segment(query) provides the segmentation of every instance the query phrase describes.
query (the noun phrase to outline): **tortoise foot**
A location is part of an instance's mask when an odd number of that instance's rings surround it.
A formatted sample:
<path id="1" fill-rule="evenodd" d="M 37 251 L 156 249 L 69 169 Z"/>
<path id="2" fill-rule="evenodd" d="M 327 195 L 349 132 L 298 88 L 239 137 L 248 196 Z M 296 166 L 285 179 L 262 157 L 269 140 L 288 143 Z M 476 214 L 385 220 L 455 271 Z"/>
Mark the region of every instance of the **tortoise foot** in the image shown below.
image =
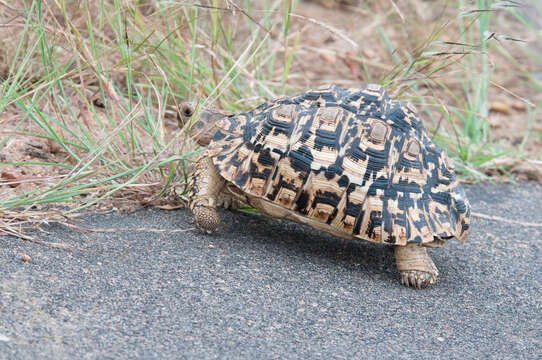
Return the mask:
<path id="1" fill-rule="evenodd" d="M 415 271 L 401 271 L 401 283 L 407 287 L 411 287 L 417 289 L 421 289 L 426 287 L 432 284 L 437 281 L 438 274 L 423 271 L 419 271 L 413 270 Z"/>
<path id="2" fill-rule="evenodd" d="M 203 231 L 209 234 L 216 232 L 220 224 L 220 219 L 215 209 L 210 207 L 202 206 L 195 206 L 192 211 L 193 213 L 195 222 L 197 227 Z"/>
<path id="3" fill-rule="evenodd" d="M 244 204 L 236 198 L 229 194 L 224 192 L 223 192 L 221 193 L 220 193 L 217 199 L 217 206 L 223 207 L 224 209 L 235 210 L 236 210 L 246 205 Z"/>
<path id="4" fill-rule="evenodd" d="M 438 275 L 438 270 L 429 256 L 425 247 L 420 246 L 417 244 L 408 244 L 405 246 L 395 246 L 395 255 L 397 267 L 401 275 L 401 283 L 406 286 L 417 289 L 422 289 L 436 282 Z"/>

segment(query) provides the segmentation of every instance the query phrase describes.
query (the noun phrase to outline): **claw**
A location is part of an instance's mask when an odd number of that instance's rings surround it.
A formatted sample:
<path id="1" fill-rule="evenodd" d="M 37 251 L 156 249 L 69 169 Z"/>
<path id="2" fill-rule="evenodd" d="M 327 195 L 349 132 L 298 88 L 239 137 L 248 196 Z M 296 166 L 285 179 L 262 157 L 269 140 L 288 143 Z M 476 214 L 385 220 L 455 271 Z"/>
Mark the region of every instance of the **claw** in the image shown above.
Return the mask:
<path id="1" fill-rule="evenodd" d="M 401 283 L 407 287 L 409 287 L 409 285 L 408 276 L 406 274 L 402 274 L 401 279 Z"/>
<path id="2" fill-rule="evenodd" d="M 401 271 L 401 283 L 407 287 L 418 289 L 422 289 L 434 283 L 436 279 L 436 275 L 434 274 L 422 271 Z"/>
<path id="3" fill-rule="evenodd" d="M 399 246 L 395 247 L 395 254 L 397 266 L 401 276 L 401 281 L 405 286 L 417 289 L 422 289 L 434 283 L 438 276 L 438 270 L 427 253 L 425 248 L 414 244 L 410 244 L 405 246 Z"/>
<path id="4" fill-rule="evenodd" d="M 412 287 L 416 287 L 417 277 L 416 278 L 415 274 L 411 273 L 409 275 L 409 280 L 410 284 Z"/>

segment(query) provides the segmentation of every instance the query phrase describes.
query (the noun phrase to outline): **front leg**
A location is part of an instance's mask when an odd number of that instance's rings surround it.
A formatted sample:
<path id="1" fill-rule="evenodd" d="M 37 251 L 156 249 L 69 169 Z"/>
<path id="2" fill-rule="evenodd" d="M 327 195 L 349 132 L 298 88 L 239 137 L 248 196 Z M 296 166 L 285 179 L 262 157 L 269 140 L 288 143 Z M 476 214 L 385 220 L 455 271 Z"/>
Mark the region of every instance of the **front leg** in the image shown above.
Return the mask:
<path id="1" fill-rule="evenodd" d="M 217 201 L 219 195 L 224 186 L 225 181 L 219 174 L 210 157 L 204 155 L 198 162 L 196 168 L 190 191 L 190 208 L 193 214 L 197 226 L 205 232 L 210 233 L 214 232 L 219 227 L 220 219 L 216 211 Z"/>

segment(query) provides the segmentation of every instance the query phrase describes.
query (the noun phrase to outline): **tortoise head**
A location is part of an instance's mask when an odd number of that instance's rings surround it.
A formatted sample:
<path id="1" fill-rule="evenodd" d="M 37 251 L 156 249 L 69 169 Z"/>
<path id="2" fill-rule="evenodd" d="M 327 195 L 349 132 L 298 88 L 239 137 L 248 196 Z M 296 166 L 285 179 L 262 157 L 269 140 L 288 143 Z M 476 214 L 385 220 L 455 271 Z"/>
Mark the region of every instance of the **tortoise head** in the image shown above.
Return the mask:
<path id="1" fill-rule="evenodd" d="M 181 104 L 178 119 L 181 127 L 188 127 L 189 135 L 201 146 L 207 146 L 211 141 L 217 129 L 217 125 L 220 120 L 228 115 L 219 111 L 211 109 L 201 109 L 196 110 L 195 104 L 189 102 Z"/>

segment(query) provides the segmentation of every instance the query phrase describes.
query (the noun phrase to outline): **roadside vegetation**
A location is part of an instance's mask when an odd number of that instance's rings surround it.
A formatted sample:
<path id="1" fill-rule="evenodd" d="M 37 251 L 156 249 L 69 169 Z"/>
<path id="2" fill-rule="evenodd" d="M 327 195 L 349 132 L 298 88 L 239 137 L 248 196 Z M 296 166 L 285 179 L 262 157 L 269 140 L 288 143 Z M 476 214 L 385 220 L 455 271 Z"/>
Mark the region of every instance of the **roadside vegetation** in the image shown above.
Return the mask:
<path id="1" fill-rule="evenodd" d="M 542 122 L 540 112 L 542 101 L 541 30 L 542 6 L 537 2 L 527 6 L 514 1 L 402 2 L 361 2 L 356 6 L 327 9 L 318 4 L 293 1 L 231 1 L 213 0 L 197 2 L 158 0 L 28 0 L 12 2 L 0 0 L 0 72 L 2 79 L 0 102 L 0 233 L 21 235 L 25 229 L 45 221 L 63 221 L 85 209 L 133 209 L 142 206 L 158 206 L 169 209 L 182 206 L 192 166 L 200 151 L 176 119 L 185 102 L 197 103 L 198 110 L 214 107 L 231 113 L 248 109 L 268 99 L 331 83 L 352 87 L 371 82 L 386 85 L 393 96 L 411 101 L 417 106 L 432 137 L 449 153 L 463 181 L 540 179 L 542 163 Z"/>

